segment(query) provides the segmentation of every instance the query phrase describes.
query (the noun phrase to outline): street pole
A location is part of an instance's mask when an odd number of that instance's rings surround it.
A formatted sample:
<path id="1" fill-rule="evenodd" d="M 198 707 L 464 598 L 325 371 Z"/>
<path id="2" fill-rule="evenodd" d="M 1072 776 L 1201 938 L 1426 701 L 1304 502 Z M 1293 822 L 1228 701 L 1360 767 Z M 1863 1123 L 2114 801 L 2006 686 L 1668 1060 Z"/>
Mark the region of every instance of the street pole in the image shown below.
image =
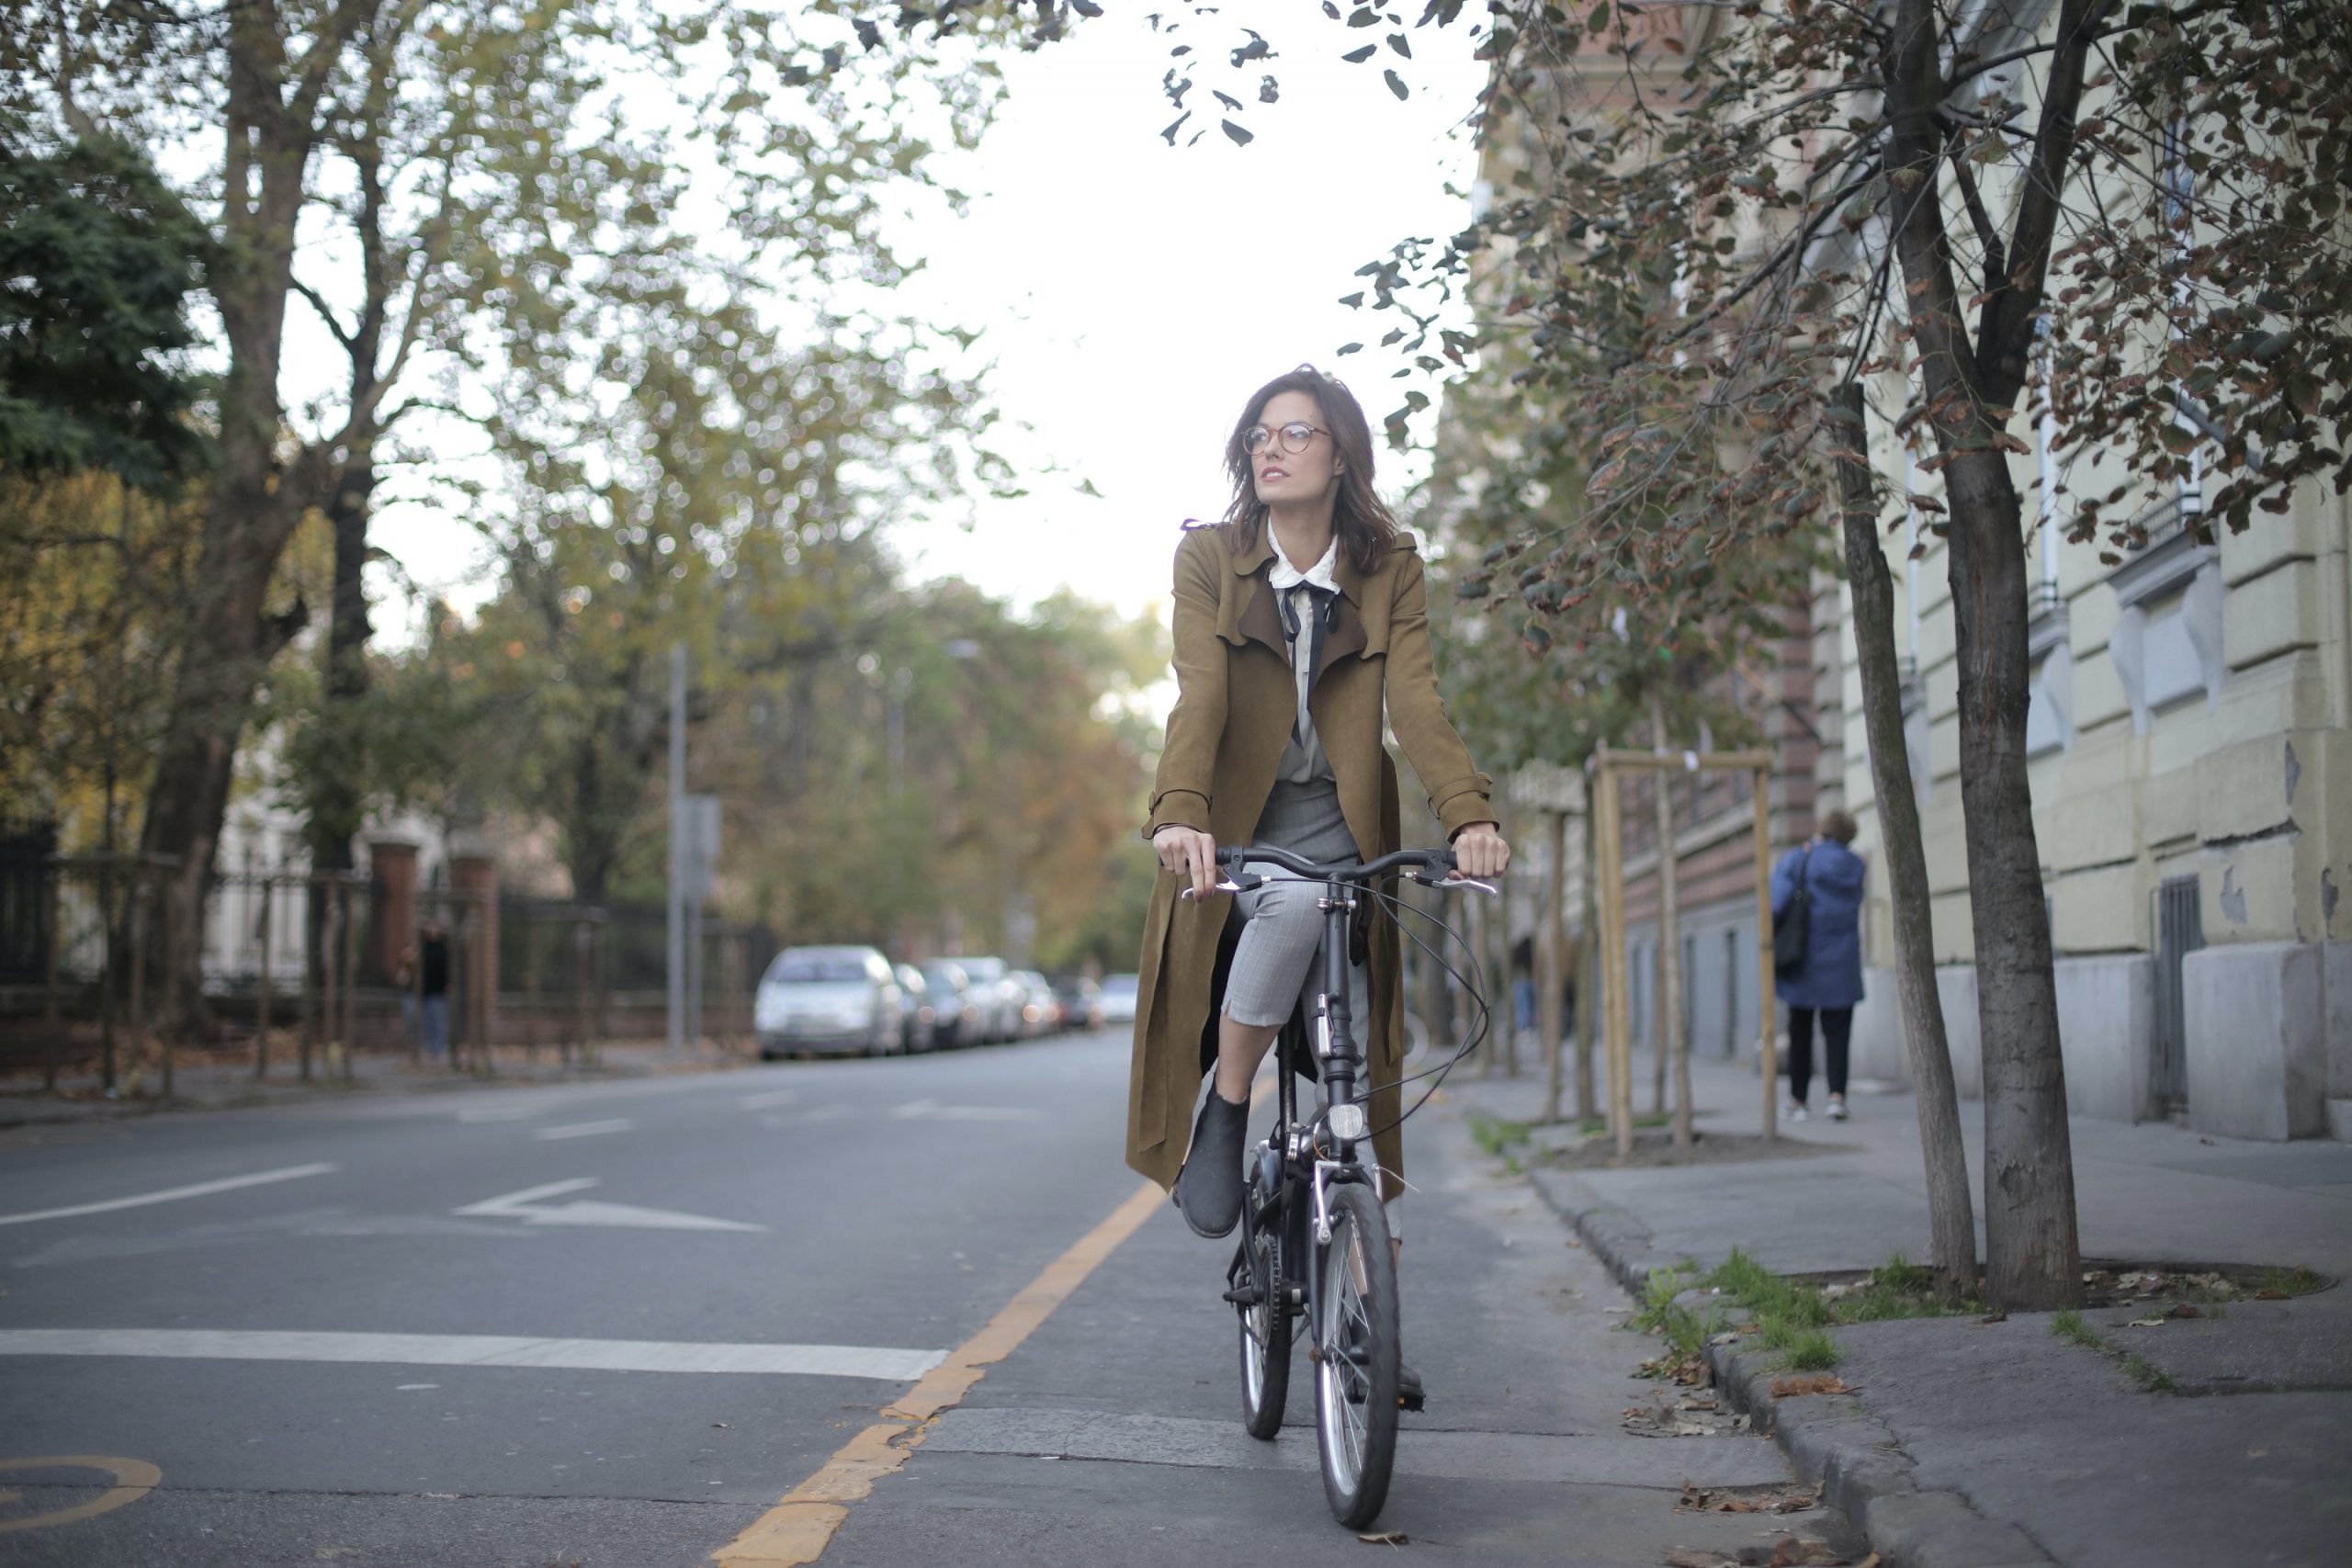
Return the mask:
<path id="1" fill-rule="evenodd" d="M 673 1055 L 682 1051 L 684 1038 L 685 979 L 684 877 L 687 854 L 684 808 L 687 649 L 681 640 L 671 650 L 669 767 L 670 847 L 667 916 L 666 994 L 667 1047 Z"/>

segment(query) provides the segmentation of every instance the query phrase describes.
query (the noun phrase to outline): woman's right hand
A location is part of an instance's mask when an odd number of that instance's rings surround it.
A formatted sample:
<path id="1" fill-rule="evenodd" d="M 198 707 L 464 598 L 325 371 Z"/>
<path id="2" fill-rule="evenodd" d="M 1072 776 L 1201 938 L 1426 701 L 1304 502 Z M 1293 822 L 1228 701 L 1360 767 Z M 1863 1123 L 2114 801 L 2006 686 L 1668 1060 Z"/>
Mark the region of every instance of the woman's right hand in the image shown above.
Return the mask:
<path id="1" fill-rule="evenodd" d="M 1216 894 L 1219 873 L 1216 859 L 1217 845 L 1213 834 L 1172 823 L 1159 828 L 1151 840 L 1161 867 L 1170 874 L 1191 879 L 1194 898 L 1205 898 Z"/>

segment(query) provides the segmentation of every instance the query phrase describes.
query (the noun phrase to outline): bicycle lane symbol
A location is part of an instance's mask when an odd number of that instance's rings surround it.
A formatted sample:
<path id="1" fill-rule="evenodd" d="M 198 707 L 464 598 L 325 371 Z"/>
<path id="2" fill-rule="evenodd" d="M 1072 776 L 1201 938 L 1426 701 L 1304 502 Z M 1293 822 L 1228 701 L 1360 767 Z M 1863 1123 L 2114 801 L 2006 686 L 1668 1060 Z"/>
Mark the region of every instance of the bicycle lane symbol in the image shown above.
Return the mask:
<path id="1" fill-rule="evenodd" d="M 58 1470 L 104 1472 L 113 1483 L 97 1496 L 52 1512 L 20 1517 L 0 1517 L 0 1534 L 67 1524 L 101 1515 L 143 1498 L 161 1482 L 162 1472 L 154 1464 L 135 1459 L 85 1455 L 0 1460 L 0 1509 L 22 1500 L 24 1484 L 55 1486 L 57 1483 L 23 1483 L 8 1485 L 11 1477 L 26 1472 Z"/>

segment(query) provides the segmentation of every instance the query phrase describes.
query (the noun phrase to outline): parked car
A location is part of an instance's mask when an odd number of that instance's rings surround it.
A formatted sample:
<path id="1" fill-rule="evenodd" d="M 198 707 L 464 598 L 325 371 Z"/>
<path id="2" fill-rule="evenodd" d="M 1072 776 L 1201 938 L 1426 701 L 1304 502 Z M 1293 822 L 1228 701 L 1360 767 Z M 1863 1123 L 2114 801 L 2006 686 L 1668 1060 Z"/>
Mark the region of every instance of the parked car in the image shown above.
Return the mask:
<path id="1" fill-rule="evenodd" d="M 1063 1028 L 1072 1030 L 1102 1028 L 1105 1020 L 1100 987 L 1090 976 L 1064 976 L 1053 982 L 1055 993 L 1061 1006 Z"/>
<path id="2" fill-rule="evenodd" d="M 1103 1017 L 1106 1023 L 1132 1023 L 1136 1016 L 1139 978 L 1135 973 L 1106 976 L 1101 983 Z"/>
<path id="3" fill-rule="evenodd" d="M 871 946 L 810 946 L 787 948 L 776 955 L 761 979 L 754 1000 L 754 1023 L 763 1059 L 797 1052 L 851 1052 L 880 1055 L 901 1050 L 905 998 L 896 972 L 881 953 Z"/>
<path id="4" fill-rule="evenodd" d="M 936 1043 L 936 1011 L 929 983 L 921 970 L 912 964 L 896 964 L 894 968 L 903 997 L 901 1025 L 902 1050 L 908 1054 L 933 1049 Z"/>
<path id="5" fill-rule="evenodd" d="M 967 975 L 981 1016 L 977 1043 L 994 1043 L 1017 1039 L 1020 1030 L 1020 996 L 1007 963 L 998 956 L 959 956 L 956 961 Z"/>
<path id="6" fill-rule="evenodd" d="M 1011 976 L 1021 991 L 1018 1003 L 1019 1032 L 1022 1038 L 1030 1038 L 1056 1032 L 1062 1026 L 1061 1006 L 1053 987 L 1042 974 L 1034 970 L 1017 970 Z"/>
<path id="7" fill-rule="evenodd" d="M 945 1049 L 981 1043 L 983 1021 L 980 1001 L 965 969 L 957 962 L 941 959 L 924 964 L 921 971 L 928 986 L 934 1015 L 933 1043 L 936 1048 Z"/>

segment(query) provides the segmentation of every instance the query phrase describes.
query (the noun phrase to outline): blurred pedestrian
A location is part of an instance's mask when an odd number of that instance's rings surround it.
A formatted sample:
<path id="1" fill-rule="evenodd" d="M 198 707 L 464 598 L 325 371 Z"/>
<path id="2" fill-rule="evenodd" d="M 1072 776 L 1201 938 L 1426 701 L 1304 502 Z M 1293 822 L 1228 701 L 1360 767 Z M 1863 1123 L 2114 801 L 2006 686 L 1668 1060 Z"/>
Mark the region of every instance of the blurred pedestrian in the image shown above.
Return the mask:
<path id="1" fill-rule="evenodd" d="M 1824 1040 L 1828 1118 L 1842 1122 L 1848 1115 L 1846 1098 L 1853 1009 L 1863 998 L 1859 928 L 1866 864 L 1848 848 L 1858 832 L 1855 818 L 1841 809 L 1823 816 L 1818 835 L 1782 856 L 1771 876 L 1771 900 L 1775 925 L 1777 995 L 1788 1010 L 1789 1098 L 1782 1113 L 1792 1121 L 1807 1120 L 1815 1019 Z M 1802 923 L 1802 952 L 1789 963 L 1781 934 L 1790 922 Z"/>
<path id="2" fill-rule="evenodd" d="M 426 921 L 421 929 L 418 943 L 420 1024 L 426 1055 L 436 1065 L 445 1058 L 448 1043 L 450 953 L 447 936 L 437 922 Z"/>

